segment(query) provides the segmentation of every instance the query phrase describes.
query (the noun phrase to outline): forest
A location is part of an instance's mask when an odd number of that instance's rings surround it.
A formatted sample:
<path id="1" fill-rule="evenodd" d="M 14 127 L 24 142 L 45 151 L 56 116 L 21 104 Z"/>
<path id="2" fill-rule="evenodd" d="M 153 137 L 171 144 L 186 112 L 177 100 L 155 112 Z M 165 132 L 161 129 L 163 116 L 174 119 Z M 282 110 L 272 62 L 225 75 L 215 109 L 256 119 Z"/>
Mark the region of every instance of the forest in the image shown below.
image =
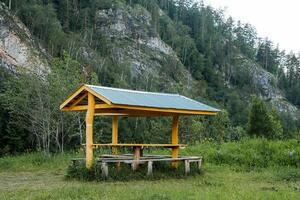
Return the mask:
<path id="1" fill-rule="evenodd" d="M 0 67 L 0 155 L 4 155 L 40 151 L 47 153 L 54 152 L 62 152 L 75 149 L 84 143 L 85 117 L 83 113 L 62 113 L 59 109 L 60 103 L 82 83 L 159 92 L 179 93 L 216 107 L 223 110 L 215 117 L 184 117 L 180 119 L 180 141 L 190 144 L 208 139 L 220 143 L 238 141 L 250 138 L 266 138 L 272 140 L 300 139 L 300 123 L 299 110 L 292 113 L 288 110 L 280 109 L 273 104 L 270 97 L 265 97 L 261 89 L 256 86 L 250 71 L 242 67 L 244 60 L 253 63 L 266 73 L 273 77 L 271 85 L 282 92 L 283 100 L 299 108 L 300 104 L 300 55 L 293 52 L 285 52 L 267 38 L 260 38 L 251 24 L 245 24 L 225 16 L 224 11 L 215 9 L 200 2 L 189 0 L 37 0 L 1 0 L 8 8 L 11 14 L 18 17 L 26 26 L 33 35 L 37 50 L 40 46 L 51 70 L 42 74 L 17 66 L 15 71 Z M 157 37 L 170 47 L 176 56 L 164 55 L 161 60 L 152 55 L 147 55 L 164 67 L 157 69 L 158 76 L 147 75 L 150 81 L 146 80 L 143 75 L 134 75 L 127 61 L 118 62 L 117 48 L 143 37 L 143 30 L 147 31 L 147 37 Z M 167 118 L 125 118 L 120 121 L 120 141 L 133 142 L 167 142 L 171 138 L 166 134 L 162 136 L 161 131 L 170 133 L 172 127 L 167 127 L 171 119 Z M 150 15 L 150 29 L 141 28 L 127 38 L 109 37 L 102 31 L 101 26 L 106 23 L 99 20 L 99 10 L 110 12 L 121 10 L 132 13 L 141 9 Z M 98 118 L 95 123 L 95 140 L 110 141 L 111 118 Z M 88 59 L 83 56 L 82 49 L 92 52 L 93 57 Z"/>

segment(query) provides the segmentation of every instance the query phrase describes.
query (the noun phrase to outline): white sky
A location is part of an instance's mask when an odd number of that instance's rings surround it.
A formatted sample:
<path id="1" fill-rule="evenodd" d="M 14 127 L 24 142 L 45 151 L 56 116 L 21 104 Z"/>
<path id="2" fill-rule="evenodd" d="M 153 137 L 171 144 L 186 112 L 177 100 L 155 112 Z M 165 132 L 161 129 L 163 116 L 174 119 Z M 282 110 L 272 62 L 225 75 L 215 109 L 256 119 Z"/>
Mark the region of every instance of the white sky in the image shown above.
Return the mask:
<path id="1" fill-rule="evenodd" d="M 240 20 L 244 23 L 249 23 L 253 25 L 256 29 L 259 37 L 268 37 L 275 45 L 279 44 L 279 48 L 288 52 L 292 51 L 296 52 L 300 52 L 300 0 L 204 0 L 205 5 L 210 5 L 215 8 L 221 8 L 226 10 L 225 15 L 233 17 L 235 21 Z"/>

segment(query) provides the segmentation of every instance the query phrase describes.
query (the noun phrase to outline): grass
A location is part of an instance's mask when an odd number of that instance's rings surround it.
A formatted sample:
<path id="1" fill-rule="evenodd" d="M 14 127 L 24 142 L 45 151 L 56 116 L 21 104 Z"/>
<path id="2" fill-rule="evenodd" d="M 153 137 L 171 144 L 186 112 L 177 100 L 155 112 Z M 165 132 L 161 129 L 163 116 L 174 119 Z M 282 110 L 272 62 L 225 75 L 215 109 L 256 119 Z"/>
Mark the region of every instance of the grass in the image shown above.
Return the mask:
<path id="1" fill-rule="evenodd" d="M 234 161 L 231 165 L 226 161 L 227 153 L 223 153 L 224 158 L 222 162 L 218 162 L 214 159 L 215 155 L 212 151 L 216 146 L 205 144 L 193 146 L 182 152 L 184 154 L 192 154 L 197 155 L 197 152 L 202 152 L 206 160 L 203 167 L 203 173 L 192 176 L 177 178 L 169 178 L 157 180 L 142 180 L 110 181 L 106 182 L 66 180 L 65 177 L 70 159 L 71 158 L 78 155 L 71 154 L 48 156 L 39 153 L 22 155 L 20 156 L 0 158 L 0 200 L 13 199 L 70 199 L 74 200 L 79 199 L 185 199 L 299 199 L 300 193 L 300 171 L 298 167 L 288 162 L 284 165 L 272 165 L 273 161 L 269 160 L 269 164 L 264 167 L 257 167 L 250 170 L 246 165 Z M 231 150 L 225 151 L 228 147 L 226 143 L 224 146 L 216 149 L 216 151 L 222 151 L 231 153 L 236 152 L 235 155 L 242 154 L 235 151 L 234 145 L 238 146 L 243 144 L 233 144 L 229 146 Z M 245 158 L 240 160 L 249 160 Z"/>

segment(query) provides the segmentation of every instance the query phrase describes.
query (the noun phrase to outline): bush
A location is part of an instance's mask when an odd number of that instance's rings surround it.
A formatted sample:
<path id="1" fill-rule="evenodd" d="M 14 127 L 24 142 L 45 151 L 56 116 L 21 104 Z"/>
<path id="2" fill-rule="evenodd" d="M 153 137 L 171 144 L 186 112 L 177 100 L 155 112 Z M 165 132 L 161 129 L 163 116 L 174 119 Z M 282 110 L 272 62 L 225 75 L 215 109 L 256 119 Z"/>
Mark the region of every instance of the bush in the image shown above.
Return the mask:
<path id="1" fill-rule="evenodd" d="M 278 176 L 280 180 L 289 181 L 300 181 L 300 170 L 296 168 L 284 168 L 286 169 L 282 169 L 277 172 L 277 178 Z"/>
<path id="2" fill-rule="evenodd" d="M 300 167 L 300 146 L 298 140 L 278 141 L 274 141 L 263 139 L 251 139 L 238 142 L 229 142 L 221 144 L 217 144 L 211 141 L 205 141 L 201 143 L 195 145 L 188 148 L 181 153 L 188 155 L 194 155 L 203 156 L 205 162 L 213 163 L 218 164 L 225 164 L 233 166 L 251 170 L 257 168 L 274 167 L 281 166 Z"/>
<path id="3" fill-rule="evenodd" d="M 252 101 L 252 105 L 251 110 L 249 114 L 248 130 L 248 134 L 251 136 L 264 137 L 271 139 L 278 139 L 282 138 L 283 132 L 283 128 L 278 114 L 276 110 L 274 109 L 273 108 L 270 112 L 268 109 L 266 103 L 261 100 L 255 97 Z"/>

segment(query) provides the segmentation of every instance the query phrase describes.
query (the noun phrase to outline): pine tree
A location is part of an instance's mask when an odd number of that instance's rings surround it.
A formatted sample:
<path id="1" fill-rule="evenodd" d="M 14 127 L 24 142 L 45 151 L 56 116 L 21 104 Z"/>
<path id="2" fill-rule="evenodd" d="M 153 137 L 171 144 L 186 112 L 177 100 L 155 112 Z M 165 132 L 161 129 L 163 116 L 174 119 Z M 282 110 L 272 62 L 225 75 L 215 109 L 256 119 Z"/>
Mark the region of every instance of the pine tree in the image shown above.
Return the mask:
<path id="1" fill-rule="evenodd" d="M 274 109 L 270 112 L 269 112 L 265 103 L 261 100 L 257 98 L 253 98 L 252 103 L 252 105 L 249 116 L 248 129 L 248 133 L 250 136 L 254 136 L 270 138 L 277 138 L 281 137 L 283 130 L 281 122 L 277 114 Z"/>

